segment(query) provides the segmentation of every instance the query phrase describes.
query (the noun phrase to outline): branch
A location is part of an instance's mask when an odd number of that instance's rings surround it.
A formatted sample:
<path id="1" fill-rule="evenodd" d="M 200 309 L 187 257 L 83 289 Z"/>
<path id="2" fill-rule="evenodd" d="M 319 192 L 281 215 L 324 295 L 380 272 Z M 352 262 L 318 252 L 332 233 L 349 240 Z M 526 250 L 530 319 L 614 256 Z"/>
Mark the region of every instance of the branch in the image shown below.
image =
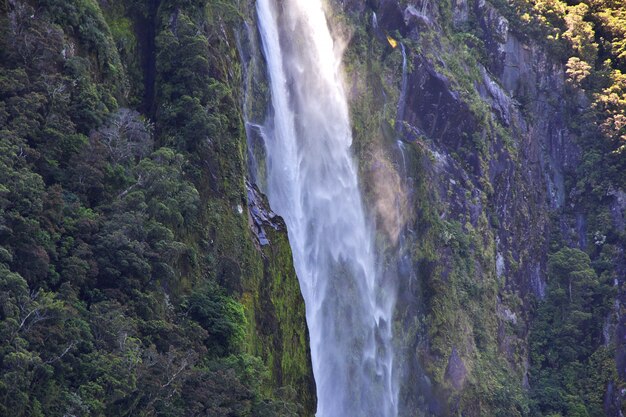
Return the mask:
<path id="1" fill-rule="evenodd" d="M 118 195 L 118 199 L 121 199 L 126 195 L 132 190 L 136 187 L 140 185 L 143 185 L 143 178 L 141 174 L 138 177 L 137 182 L 129 187 Z"/>
<path id="2" fill-rule="evenodd" d="M 76 345 L 76 341 L 72 341 L 67 347 L 60 355 L 55 358 L 44 362 L 44 364 L 51 364 L 60 360 Z"/>

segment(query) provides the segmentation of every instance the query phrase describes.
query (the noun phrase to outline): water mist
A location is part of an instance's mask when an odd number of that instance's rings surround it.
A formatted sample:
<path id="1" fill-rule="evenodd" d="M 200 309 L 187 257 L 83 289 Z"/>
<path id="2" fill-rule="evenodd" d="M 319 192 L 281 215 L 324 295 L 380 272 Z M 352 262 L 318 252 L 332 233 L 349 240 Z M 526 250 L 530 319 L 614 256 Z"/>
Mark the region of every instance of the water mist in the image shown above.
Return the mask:
<path id="1" fill-rule="evenodd" d="M 318 398 L 317 417 L 393 417 L 397 415 L 397 385 L 393 376 L 392 319 L 395 296 L 392 284 L 384 282 L 378 267 L 373 228 L 367 220 L 358 182 L 358 171 L 350 148 L 352 140 L 348 106 L 341 79 L 341 65 L 320 0 L 257 0 L 258 20 L 269 77 L 272 109 L 263 130 L 267 155 L 267 192 L 272 209 L 283 217 L 287 225 L 296 269 L 306 306 L 314 374 Z"/>

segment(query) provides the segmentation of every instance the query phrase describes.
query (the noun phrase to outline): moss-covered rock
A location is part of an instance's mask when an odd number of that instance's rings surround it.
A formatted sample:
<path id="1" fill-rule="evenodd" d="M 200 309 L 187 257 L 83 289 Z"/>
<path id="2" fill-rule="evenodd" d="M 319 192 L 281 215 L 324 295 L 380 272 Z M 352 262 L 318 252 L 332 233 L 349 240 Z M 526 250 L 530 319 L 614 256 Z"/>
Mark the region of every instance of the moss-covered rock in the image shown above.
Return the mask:
<path id="1" fill-rule="evenodd" d="M 377 207 L 371 169 L 380 170 L 381 152 L 402 177 L 400 191 L 410 197 L 400 240 L 410 247 L 414 275 L 400 276 L 396 336 L 403 378 L 401 400 L 406 415 L 528 415 L 531 411 L 528 389 L 529 373 L 528 336 L 536 304 L 549 290 L 546 256 L 552 237 L 561 235 L 564 224 L 576 223 L 566 205 L 575 203 L 567 197 L 566 178 L 572 178 L 580 153 L 570 123 L 572 98 L 565 83 L 564 67 L 545 53 L 547 45 L 514 35 L 500 9 L 485 2 L 460 0 L 455 2 L 399 1 L 374 2 L 365 6 L 337 1 L 335 9 L 345 33 L 353 33 L 345 55 L 355 139 L 370 207 Z M 584 233 L 570 238 L 568 245 L 584 245 Z M 402 72 L 402 50 L 409 61 Z M 402 247 L 398 259 L 408 252 Z"/>

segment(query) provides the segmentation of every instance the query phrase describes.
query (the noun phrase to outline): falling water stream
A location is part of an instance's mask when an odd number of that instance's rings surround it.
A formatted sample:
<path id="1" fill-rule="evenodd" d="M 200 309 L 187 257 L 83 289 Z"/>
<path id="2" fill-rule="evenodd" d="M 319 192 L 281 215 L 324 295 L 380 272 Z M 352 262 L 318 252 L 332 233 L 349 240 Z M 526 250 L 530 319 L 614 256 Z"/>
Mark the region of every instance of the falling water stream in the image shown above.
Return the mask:
<path id="1" fill-rule="evenodd" d="M 396 417 L 398 391 L 393 372 L 392 316 L 395 299 L 393 284 L 384 280 L 374 242 L 374 231 L 366 216 L 358 182 L 357 166 L 351 151 L 352 140 L 348 106 L 341 79 L 341 57 L 331 36 L 320 0 L 257 0 L 258 21 L 269 75 L 272 109 L 263 130 L 267 155 L 267 191 L 272 209 L 283 217 L 288 227 L 294 262 L 305 302 L 318 400 L 317 417 Z"/>

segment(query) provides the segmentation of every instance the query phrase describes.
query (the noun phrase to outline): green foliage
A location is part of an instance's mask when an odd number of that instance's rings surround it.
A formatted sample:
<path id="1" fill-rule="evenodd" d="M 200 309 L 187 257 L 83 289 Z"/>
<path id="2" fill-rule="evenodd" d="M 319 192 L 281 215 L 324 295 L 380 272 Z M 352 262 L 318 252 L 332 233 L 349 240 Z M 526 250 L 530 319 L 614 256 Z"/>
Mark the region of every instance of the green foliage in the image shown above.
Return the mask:
<path id="1" fill-rule="evenodd" d="M 594 33 L 593 26 L 590 22 L 585 20 L 589 10 L 589 6 L 584 3 L 580 3 L 574 6 L 570 6 L 567 10 L 567 13 L 564 18 L 567 29 L 563 34 L 563 37 L 570 42 L 572 49 L 580 56 L 582 60 L 589 62 L 593 62 L 596 58 L 598 51 L 598 45 L 593 42 Z"/>
<path id="2" fill-rule="evenodd" d="M 568 81 L 577 87 L 581 87 L 583 82 L 590 74 L 591 66 L 585 61 L 580 60 L 578 57 L 571 57 L 568 61 L 566 66 L 567 68 L 566 73 L 568 77 Z"/>
<path id="3" fill-rule="evenodd" d="M 534 415 L 555 414 L 585 416 L 604 416 L 603 397 L 607 384 L 615 379 L 616 371 L 611 348 L 602 345 L 602 325 L 609 311 L 613 290 L 607 279 L 599 279 L 595 271 L 591 268 L 589 255 L 577 249 L 564 248 L 550 256 L 549 263 L 548 297 L 539 304 L 530 337 L 531 385 L 532 408 Z"/>
<path id="4" fill-rule="evenodd" d="M 612 185 L 620 187 L 626 185 L 626 179 L 622 174 L 625 167 L 623 153 L 626 149 L 626 105 L 623 73 L 626 72 L 626 12 L 623 2 L 615 0 L 587 0 L 576 2 L 567 2 L 563 0 L 517 0 L 510 2 L 495 2 L 505 13 L 520 36 L 530 36 L 540 40 L 563 63 L 567 62 L 567 73 L 572 86 L 586 90 L 593 104 L 584 111 L 584 123 L 578 125 L 586 160 L 595 159 L 599 167 L 579 169 L 580 192 L 592 191 L 595 196 L 602 189 L 604 193 Z M 596 178 L 603 183 L 598 185 Z"/>
<path id="5" fill-rule="evenodd" d="M 122 65 L 109 28 L 97 3 L 92 0 L 77 0 L 69 2 L 61 0 L 41 1 L 40 6 L 48 16 L 49 21 L 65 28 L 71 35 L 76 36 L 88 53 L 95 53 L 95 61 L 99 72 L 111 82 L 116 89 L 122 87 L 124 77 Z"/>
<path id="6" fill-rule="evenodd" d="M 595 95 L 594 110 L 602 117 L 599 117 L 600 129 L 607 139 L 611 141 L 610 146 L 619 157 L 626 149 L 626 75 L 619 70 L 611 70 L 608 77 L 610 81 L 607 86 Z"/>
<path id="7" fill-rule="evenodd" d="M 246 324 L 243 306 L 239 304 L 232 299 L 224 295 L 220 289 L 214 286 L 204 289 L 200 289 L 193 292 L 182 305 L 189 317 L 196 321 L 208 332 L 207 347 L 211 350 L 215 350 L 222 353 L 229 352 L 235 352 L 242 347 L 245 339 L 245 328 Z"/>
<path id="8" fill-rule="evenodd" d="M 288 380 L 291 385 L 279 390 L 282 384 L 259 358 L 247 355 L 256 326 L 245 319 L 250 314 L 231 289 L 220 286 L 219 251 L 239 253 L 231 273 L 234 282 L 263 276 L 262 258 L 251 241 L 246 217 L 233 212 L 232 203 L 245 204 L 241 123 L 231 83 L 237 80 L 232 34 L 226 39 L 215 33 L 224 21 L 234 22 L 238 16 L 233 6 L 223 2 L 163 3 L 161 21 L 168 22 L 175 8 L 181 12 L 176 30 L 164 29 L 157 41 L 158 62 L 164 72 L 157 82 L 159 109 L 155 122 L 118 104 L 138 106 L 144 75 L 137 62 L 136 16 L 144 12 L 138 3 L 106 2 L 106 20 L 98 2 L 89 0 L 0 3 L 0 341 L 0 414 L 21 417 L 79 415 L 102 416 L 248 416 L 303 415 L 295 389 L 302 391 L 303 381 Z M 306 356 L 298 369 L 285 371 L 285 375 L 310 373 Z M 221 219 L 234 228 L 212 237 Z M 307 352 L 304 337 L 293 349 Z M 271 271 L 278 276 L 292 264 Z M 279 256 L 291 259 L 288 251 Z"/>

